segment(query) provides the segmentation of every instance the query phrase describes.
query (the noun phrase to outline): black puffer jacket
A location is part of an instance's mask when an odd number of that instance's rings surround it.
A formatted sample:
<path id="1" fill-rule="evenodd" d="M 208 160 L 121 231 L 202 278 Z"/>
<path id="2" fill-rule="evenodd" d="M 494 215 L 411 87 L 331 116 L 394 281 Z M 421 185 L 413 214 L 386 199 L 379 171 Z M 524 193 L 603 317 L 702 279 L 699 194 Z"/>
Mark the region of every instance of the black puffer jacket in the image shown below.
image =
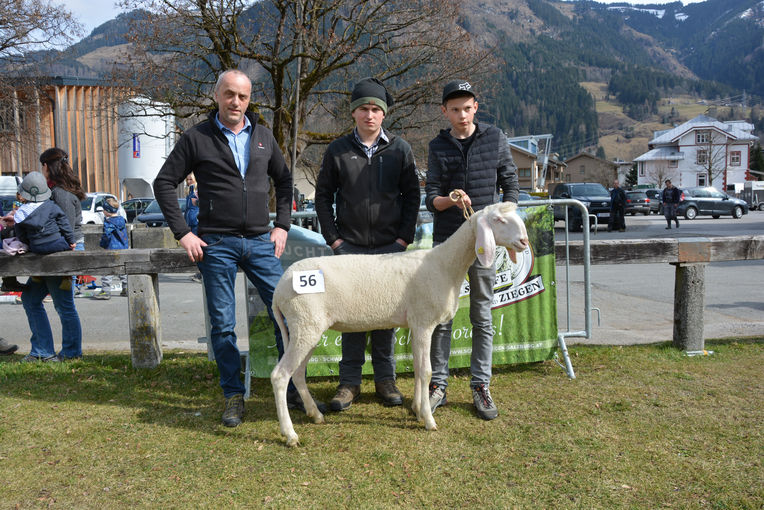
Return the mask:
<path id="1" fill-rule="evenodd" d="M 413 154 L 409 144 L 395 135 L 385 132 L 389 140 L 388 144 L 381 140 L 378 148 L 370 161 L 352 133 L 333 141 L 326 150 L 316 185 L 315 206 L 323 235 L 328 245 L 340 238 L 355 245 L 367 247 L 378 247 L 393 243 L 398 237 L 410 244 L 414 238 L 419 205 L 419 186 Z M 332 208 L 336 198 L 336 213 Z"/>
<path id="2" fill-rule="evenodd" d="M 246 177 L 242 179 L 226 137 L 215 123 L 216 110 L 210 114 L 209 118 L 184 133 L 161 168 L 154 182 L 154 192 L 167 222 L 175 237 L 179 239 L 191 231 L 186 223 L 178 204 L 176 187 L 193 171 L 198 184 L 199 205 L 198 228 L 199 235 L 217 233 L 250 236 L 269 232 L 269 177 L 274 181 L 276 200 L 276 218 L 273 225 L 289 230 L 293 192 L 292 177 L 272 132 L 263 126 L 256 123 L 256 118 L 247 111 L 247 115 L 253 127 L 250 140 L 250 151 Z"/>
<path id="3" fill-rule="evenodd" d="M 470 197 L 473 209 L 477 211 L 497 201 L 499 186 L 503 192 L 503 201 L 517 202 L 519 194 L 518 178 L 507 139 L 501 130 L 491 125 L 475 123 L 475 138 L 466 155 L 462 150 L 462 144 L 452 136 L 449 129 L 443 130 L 429 143 L 428 168 L 425 188 L 427 209 L 434 213 L 433 241 L 437 243 L 444 241 L 458 229 L 464 221 L 463 212 L 457 207 L 451 207 L 443 211 L 437 211 L 432 204 L 437 196 L 448 196 L 451 191 L 458 188 L 464 190 Z"/>

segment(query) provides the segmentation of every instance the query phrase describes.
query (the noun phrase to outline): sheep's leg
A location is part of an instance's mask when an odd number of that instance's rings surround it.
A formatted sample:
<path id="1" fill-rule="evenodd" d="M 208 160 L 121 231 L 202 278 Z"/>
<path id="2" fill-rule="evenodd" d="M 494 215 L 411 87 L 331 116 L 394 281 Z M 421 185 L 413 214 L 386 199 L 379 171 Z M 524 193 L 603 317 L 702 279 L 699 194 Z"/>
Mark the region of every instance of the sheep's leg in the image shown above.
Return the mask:
<path id="1" fill-rule="evenodd" d="M 274 368 L 271 374 L 271 378 L 275 399 L 277 414 L 281 433 L 286 439 L 287 446 L 296 446 L 298 443 L 298 437 L 295 431 L 289 414 L 287 405 L 286 394 L 288 383 L 291 373 L 285 362 L 286 358 L 286 354 Z"/>
<path id="2" fill-rule="evenodd" d="M 429 403 L 429 397 L 428 384 L 431 379 L 432 373 L 430 358 L 430 351 L 432 328 L 421 331 L 412 331 L 412 350 L 414 362 L 415 382 L 414 400 L 412 408 L 420 421 L 424 421 L 426 430 L 437 430 L 437 426 L 432 415 Z"/>
<path id="3" fill-rule="evenodd" d="M 305 376 L 307 364 L 315 347 L 312 347 L 292 377 L 292 379 L 299 393 L 304 405 L 307 417 L 312 418 L 313 422 L 317 424 L 324 423 L 324 416 L 318 409 L 312 396 L 307 387 Z"/>

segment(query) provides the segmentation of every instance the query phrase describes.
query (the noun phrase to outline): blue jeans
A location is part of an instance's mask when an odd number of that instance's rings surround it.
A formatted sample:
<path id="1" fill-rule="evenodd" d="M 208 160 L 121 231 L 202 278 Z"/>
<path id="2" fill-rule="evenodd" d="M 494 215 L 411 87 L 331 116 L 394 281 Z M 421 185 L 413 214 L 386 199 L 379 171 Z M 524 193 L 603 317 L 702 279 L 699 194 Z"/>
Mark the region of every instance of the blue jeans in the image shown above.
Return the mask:
<path id="1" fill-rule="evenodd" d="M 283 355 L 283 343 L 279 327 L 275 323 L 271 307 L 274 290 L 283 272 L 280 260 L 274 256 L 274 244 L 270 241 L 270 232 L 257 236 L 243 237 L 219 234 L 204 234 L 201 239 L 208 245 L 203 248 L 204 255 L 198 266 L 202 274 L 207 300 L 207 306 L 211 329 L 211 342 L 220 374 L 220 385 L 226 398 L 246 392 L 240 377 L 241 361 L 235 331 L 235 281 L 238 268 L 242 269 L 247 277 L 255 287 L 266 306 L 269 316 L 274 323 L 276 342 L 279 358 Z"/>
<path id="2" fill-rule="evenodd" d="M 362 367 L 365 362 L 365 352 L 367 344 L 367 332 L 355 332 L 353 333 L 343 333 L 341 346 L 342 352 L 342 357 L 339 363 L 339 385 L 361 386 L 362 378 Z M 384 330 L 374 330 L 370 332 L 371 342 L 371 358 L 374 374 L 374 381 L 379 382 L 389 379 L 395 379 L 396 364 L 394 355 L 395 337 L 393 328 Z M 372 248 L 349 244 L 346 240 L 333 252 L 338 255 L 349 254 L 370 254 L 393 253 L 405 251 L 404 247 L 398 243 Z"/>
<path id="3" fill-rule="evenodd" d="M 30 277 L 22 294 L 22 302 L 32 334 L 30 341 L 32 346 L 30 354 L 40 357 L 49 357 L 55 355 L 53 336 L 48 317 L 42 300 L 50 293 L 61 322 L 62 330 L 62 348 L 60 352 L 61 356 L 73 358 L 82 356 L 82 331 L 79 317 L 75 307 L 73 294 L 71 277 L 48 276 L 44 277 Z"/>
<path id="4" fill-rule="evenodd" d="M 471 376 L 471 388 L 481 384 L 489 385 L 492 372 L 492 360 L 493 334 L 491 308 L 496 271 L 494 266 L 487 268 L 480 266 L 479 262 L 475 261 L 468 270 L 470 289 L 470 319 L 472 326 Z M 432 336 L 431 353 L 432 376 L 431 383 L 446 387 L 449 373 L 448 364 L 451 346 L 452 321 L 436 326 Z"/>

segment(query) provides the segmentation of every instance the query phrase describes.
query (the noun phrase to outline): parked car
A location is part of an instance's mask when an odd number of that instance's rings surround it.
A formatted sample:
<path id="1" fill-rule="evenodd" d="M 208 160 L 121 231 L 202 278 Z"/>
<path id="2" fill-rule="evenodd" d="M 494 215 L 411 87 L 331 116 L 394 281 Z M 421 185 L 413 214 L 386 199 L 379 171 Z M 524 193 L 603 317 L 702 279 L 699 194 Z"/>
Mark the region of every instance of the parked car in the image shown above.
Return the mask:
<path id="1" fill-rule="evenodd" d="M 649 215 L 650 211 L 650 206 L 651 200 L 644 191 L 626 191 L 627 202 L 625 208 L 625 213 L 633 215 L 637 213 L 641 213 L 644 215 Z"/>
<path id="2" fill-rule="evenodd" d="M 149 197 L 147 198 L 135 198 L 127 200 L 121 204 L 124 209 L 126 214 L 126 218 L 127 222 L 133 222 L 136 216 L 142 213 L 146 208 L 154 199 Z"/>
<path id="3" fill-rule="evenodd" d="M 164 216 L 158 203 L 156 200 L 152 200 L 151 202 L 142 213 L 136 216 L 134 223 L 143 223 L 150 227 L 162 227 L 167 226 Z M 185 212 L 186 206 L 186 198 L 179 198 L 178 201 L 179 206 L 182 212 Z"/>
<path id="4" fill-rule="evenodd" d="M 588 211 L 589 215 L 596 215 L 599 224 L 606 224 L 610 216 L 610 209 L 611 199 L 608 191 L 601 183 L 560 183 L 555 188 L 550 199 L 563 199 L 570 198 L 578 200 L 584 204 Z M 583 222 L 581 215 L 581 211 L 576 207 L 570 207 L 568 213 L 568 225 L 566 226 L 569 231 L 578 231 L 582 230 Z M 554 221 L 565 220 L 565 206 L 554 206 Z"/>
<path id="5" fill-rule="evenodd" d="M 709 215 L 714 218 L 718 218 L 722 215 L 729 215 L 738 219 L 749 212 L 748 204 L 743 200 L 730 197 L 726 194 L 712 187 L 693 187 L 683 189 L 681 200 L 677 209 L 677 215 L 683 215 L 687 220 L 691 220 L 695 218 L 699 215 Z"/>
<path id="6" fill-rule="evenodd" d="M 0 195 L 6 196 L 9 195 L 13 196 L 17 193 L 18 187 L 21 182 L 21 178 L 17 176 L 12 176 L 7 175 L 3 176 L 0 176 Z"/>
<path id="7" fill-rule="evenodd" d="M 658 189 L 646 189 L 644 192 L 650 200 L 650 212 L 657 214 L 662 214 L 662 190 Z"/>
<path id="8" fill-rule="evenodd" d="M 119 203 L 119 201 L 116 196 L 108 193 L 98 192 L 94 193 L 87 193 L 87 197 L 81 202 L 82 206 L 82 224 L 103 224 L 103 204 L 105 199 L 111 197 Z M 119 212 L 120 215 L 126 218 L 125 210 L 120 205 Z"/>

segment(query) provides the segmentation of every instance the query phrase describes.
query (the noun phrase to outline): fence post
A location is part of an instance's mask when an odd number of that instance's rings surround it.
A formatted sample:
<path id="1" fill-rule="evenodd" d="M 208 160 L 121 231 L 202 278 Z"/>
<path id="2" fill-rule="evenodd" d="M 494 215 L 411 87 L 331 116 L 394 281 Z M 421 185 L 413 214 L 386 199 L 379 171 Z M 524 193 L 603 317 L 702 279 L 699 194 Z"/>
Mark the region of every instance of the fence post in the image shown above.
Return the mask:
<path id="1" fill-rule="evenodd" d="M 154 274 L 128 275 L 128 307 L 130 335 L 131 360 L 134 368 L 156 368 L 161 362 L 163 355 L 161 347 L 161 332 L 158 291 L 158 275 Z"/>
<path id="2" fill-rule="evenodd" d="M 673 345 L 679 349 L 686 351 L 704 350 L 704 306 L 705 284 L 705 263 L 673 263 L 676 267 L 675 278 Z"/>

